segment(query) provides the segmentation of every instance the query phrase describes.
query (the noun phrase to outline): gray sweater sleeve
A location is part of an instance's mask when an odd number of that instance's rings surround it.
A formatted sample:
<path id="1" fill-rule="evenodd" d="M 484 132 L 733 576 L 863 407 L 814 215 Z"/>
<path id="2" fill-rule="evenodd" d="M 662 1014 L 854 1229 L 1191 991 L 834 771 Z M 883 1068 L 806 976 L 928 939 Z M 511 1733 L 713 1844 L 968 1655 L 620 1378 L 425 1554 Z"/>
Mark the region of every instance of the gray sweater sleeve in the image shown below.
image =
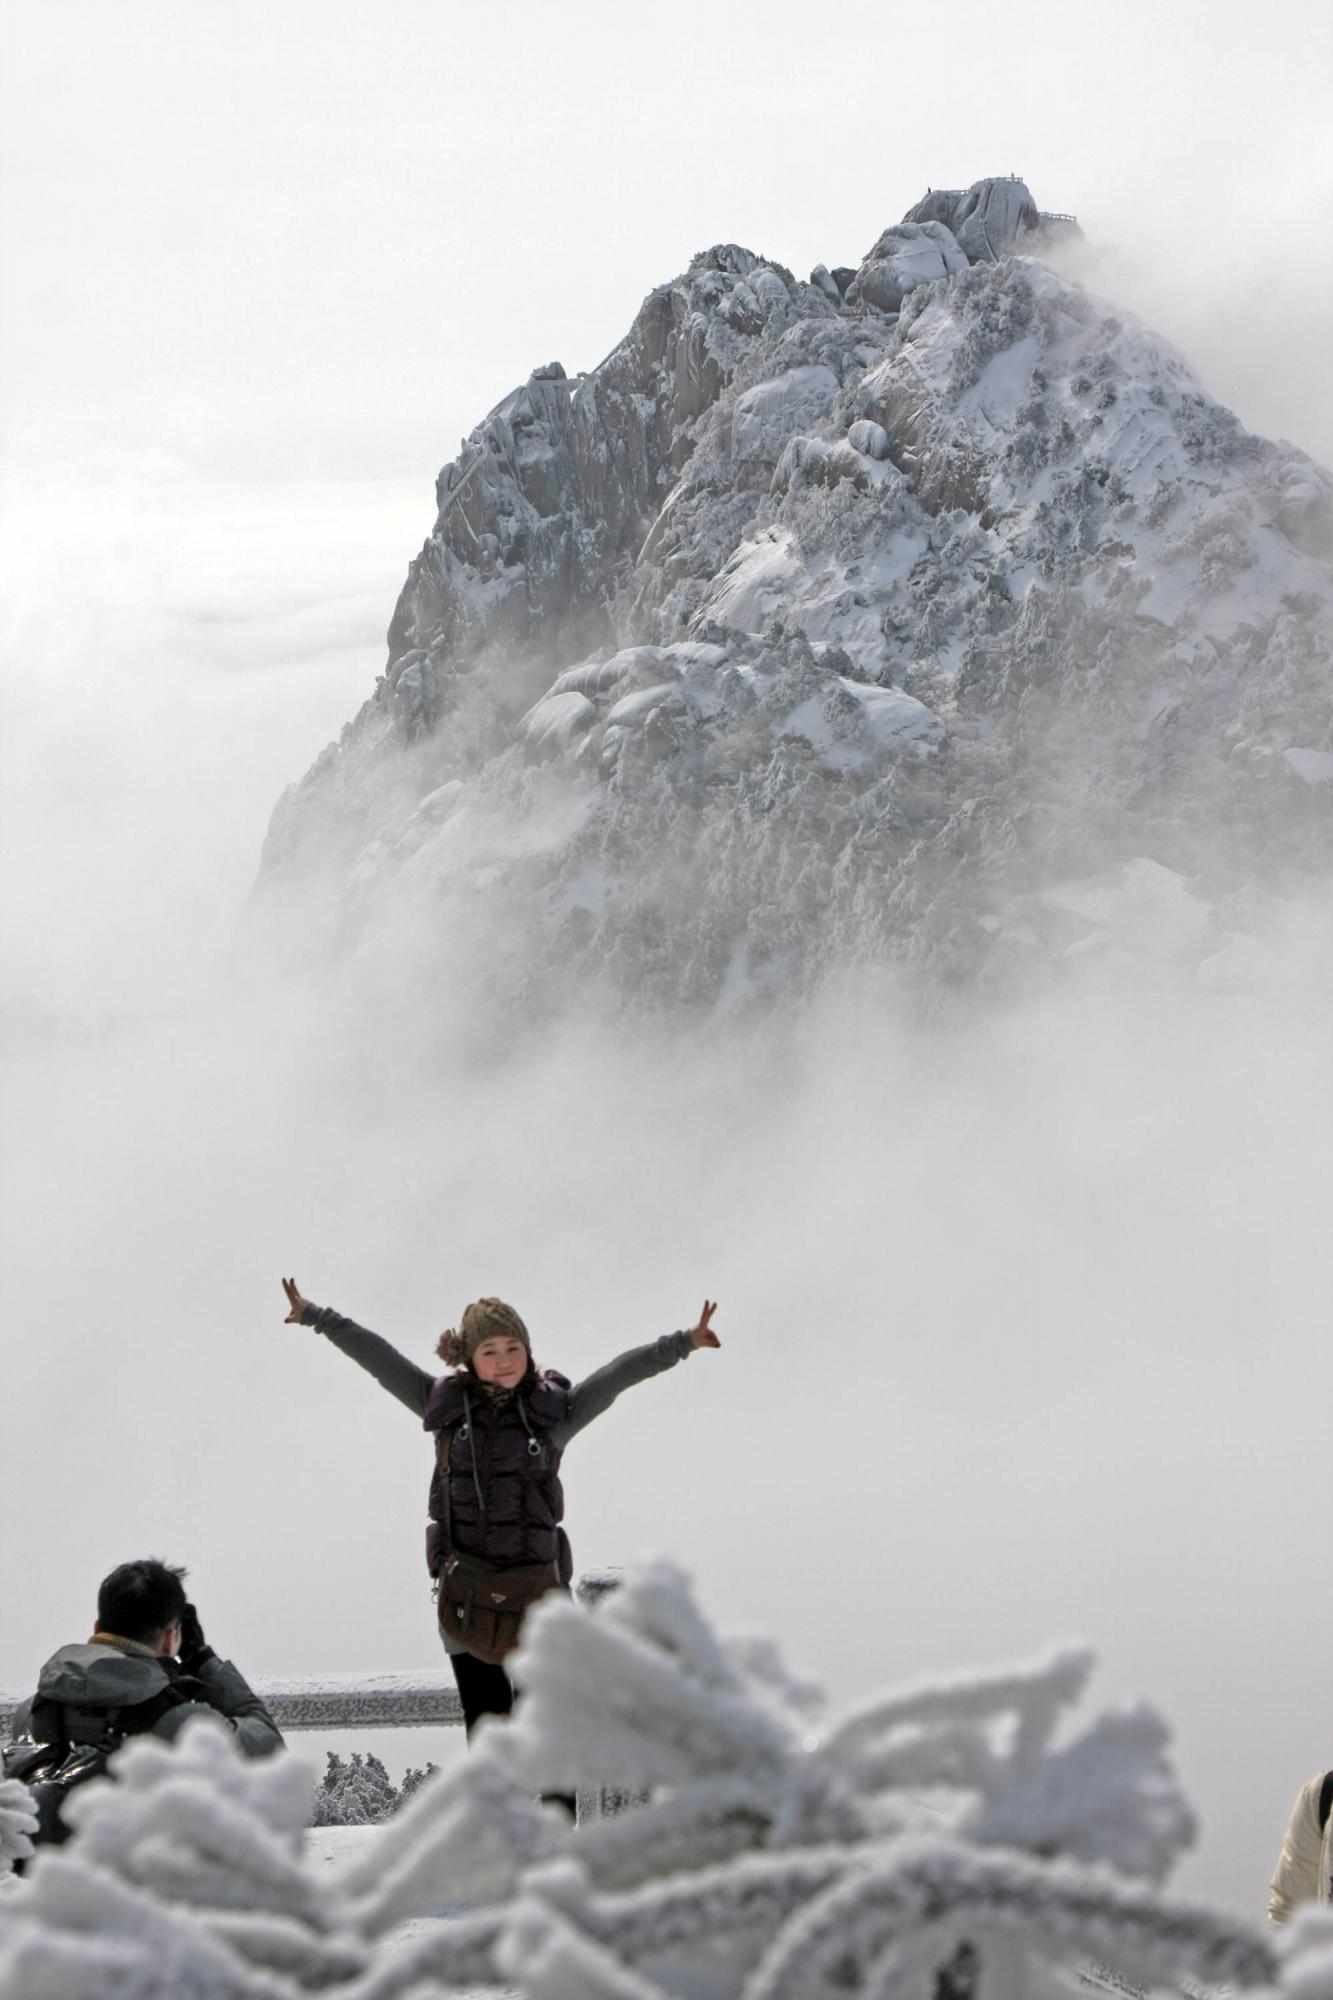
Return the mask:
<path id="1" fill-rule="evenodd" d="M 230 1723 L 243 1755 L 260 1758 L 284 1747 L 284 1739 L 263 1700 L 254 1691 L 234 1663 L 212 1655 L 192 1670 L 194 1678 L 204 1687 L 208 1702 L 194 1701 L 166 1711 L 152 1733 L 174 1738 L 195 1714 L 218 1713 Z"/>
<path id="2" fill-rule="evenodd" d="M 568 1420 L 552 1427 L 552 1436 L 557 1448 L 563 1449 L 573 1436 L 606 1411 L 624 1390 L 674 1367 L 692 1352 L 693 1344 L 688 1330 L 662 1336 L 655 1341 L 627 1351 L 573 1387 L 570 1393 Z"/>
<path id="3" fill-rule="evenodd" d="M 435 1378 L 399 1352 L 387 1341 L 330 1308 L 317 1307 L 306 1302 L 301 1323 L 312 1327 L 357 1363 L 419 1418 L 424 1417 L 428 1398 Z"/>

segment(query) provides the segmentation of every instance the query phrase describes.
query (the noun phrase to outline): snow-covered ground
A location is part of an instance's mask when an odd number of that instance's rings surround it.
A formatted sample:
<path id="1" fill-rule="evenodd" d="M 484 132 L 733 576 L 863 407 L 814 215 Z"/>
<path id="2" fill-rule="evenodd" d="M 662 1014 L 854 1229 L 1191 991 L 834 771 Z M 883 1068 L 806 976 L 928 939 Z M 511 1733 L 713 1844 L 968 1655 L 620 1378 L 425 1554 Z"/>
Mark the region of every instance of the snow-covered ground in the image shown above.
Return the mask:
<path id="1" fill-rule="evenodd" d="M 355 1860 L 364 1859 L 381 1832 L 379 1826 L 334 1826 L 308 1829 L 305 1836 L 304 1851 L 309 1862 L 316 1867 L 344 1868 Z"/>

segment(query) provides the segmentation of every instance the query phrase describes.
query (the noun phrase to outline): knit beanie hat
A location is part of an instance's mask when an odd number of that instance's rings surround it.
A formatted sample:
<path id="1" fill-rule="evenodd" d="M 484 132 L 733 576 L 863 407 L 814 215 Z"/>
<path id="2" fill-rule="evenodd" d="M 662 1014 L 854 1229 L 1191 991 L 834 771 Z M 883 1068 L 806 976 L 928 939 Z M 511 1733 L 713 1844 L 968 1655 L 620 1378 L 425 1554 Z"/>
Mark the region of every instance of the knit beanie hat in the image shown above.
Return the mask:
<path id="1" fill-rule="evenodd" d="M 506 1337 L 518 1340 L 531 1358 L 531 1343 L 527 1328 L 514 1308 L 498 1298 L 486 1297 L 469 1304 L 465 1309 L 458 1329 L 449 1329 L 441 1335 L 437 1345 L 437 1354 L 448 1365 L 457 1367 L 470 1366 L 477 1347 L 488 1338 Z"/>

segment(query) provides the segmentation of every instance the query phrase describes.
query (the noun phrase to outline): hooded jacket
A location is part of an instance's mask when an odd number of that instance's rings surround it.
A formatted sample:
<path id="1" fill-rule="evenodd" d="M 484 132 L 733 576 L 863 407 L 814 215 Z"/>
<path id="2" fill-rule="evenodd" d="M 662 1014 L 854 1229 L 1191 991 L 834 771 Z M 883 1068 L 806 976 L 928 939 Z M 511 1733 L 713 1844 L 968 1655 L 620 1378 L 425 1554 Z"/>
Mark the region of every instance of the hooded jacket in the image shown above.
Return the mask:
<path id="1" fill-rule="evenodd" d="M 240 1750 L 248 1756 L 263 1756 L 283 1746 L 283 1737 L 264 1704 L 234 1665 L 211 1654 L 187 1674 L 175 1659 L 153 1654 L 131 1642 L 108 1637 L 62 1647 L 42 1666 L 35 1695 L 14 1713 L 13 1736 L 40 1742 L 98 1740 L 109 1724 L 127 1735 L 148 1734 L 171 1739 L 196 1715 L 220 1716 L 234 1731 Z M 189 1699 L 171 1701 L 172 1690 L 188 1695 Z"/>
<path id="2" fill-rule="evenodd" d="M 1275 1925 L 1286 1922 L 1298 1904 L 1311 1901 L 1333 1902 L 1333 1811 L 1320 1829 L 1320 1797 L 1326 1781 L 1323 1773 L 1309 1780 L 1299 1791 L 1292 1811 L 1270 1889 L 1268 1917 Z"/>

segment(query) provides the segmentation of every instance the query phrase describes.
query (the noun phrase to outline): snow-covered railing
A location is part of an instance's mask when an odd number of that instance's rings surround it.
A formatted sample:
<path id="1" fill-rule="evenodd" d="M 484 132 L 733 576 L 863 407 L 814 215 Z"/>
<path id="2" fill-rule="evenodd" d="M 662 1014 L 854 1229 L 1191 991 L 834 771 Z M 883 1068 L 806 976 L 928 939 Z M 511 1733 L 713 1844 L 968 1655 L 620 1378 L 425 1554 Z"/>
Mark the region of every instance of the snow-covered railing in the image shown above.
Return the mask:
<path id="1" fill-rule="evenodd" d="M 254 1685 L 283 1732 L 452 1726 L 462 1724 L 462 1708 L 451 1676 L 433 1668 L 416 1671 L 287 1677 L 257 1680 Z M 31 1691 L 4 1690 L 0 1692 L 0 1741 L 10 1734 L 14 1712 Z"/>
<path id="2" fill-rule="evenodd" d="M 451 1675 L 424 1669 L 420 1671 L 271 1679 L 258 1683 L 257 1689 L 283 1731 L 399 1728 L 462 1725 L 462 1707 Z"/>

